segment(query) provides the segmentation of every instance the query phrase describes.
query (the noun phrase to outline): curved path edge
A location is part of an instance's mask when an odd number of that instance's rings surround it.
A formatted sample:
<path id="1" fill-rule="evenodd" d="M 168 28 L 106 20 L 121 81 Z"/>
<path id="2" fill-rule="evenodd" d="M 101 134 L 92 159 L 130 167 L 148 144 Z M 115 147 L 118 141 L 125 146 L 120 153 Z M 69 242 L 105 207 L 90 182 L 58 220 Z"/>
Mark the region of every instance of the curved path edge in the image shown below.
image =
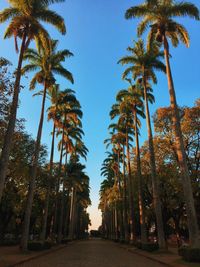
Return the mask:
<path id="1" fill-rule="evenodd" d="M 55 252 L 63 249 L 67 247 L 69 245 L 67 244 L 54 248 L 52 248 L 46 251 L 42 252 L 39 253 L 39 254 L 32 256 L 29 258 L 22 260 L 19 261 L 13 264 L 6 266 L 7 267 L 15 267 L 19 265 L 23 264 L 32 260 L 37 259 L 41 257 L 45 256 L 49 254 L 51 254 Z"/>
<path id="2" fill-rule="evenodd" d="M 136 248 L 128 247 L 121 245 L 120 244 L 120 248 L 122 248 L 134 254 L 136 254 L 140 256 L 142 256 L 146 258 L 154 261 L 167 266 L 170 267 L 187 267 L 187 265 L 178 264 L 172 263 L 167 263 L 166 261 L 158 259 L 149 253 L 148 252 L 144 252 Z"/>

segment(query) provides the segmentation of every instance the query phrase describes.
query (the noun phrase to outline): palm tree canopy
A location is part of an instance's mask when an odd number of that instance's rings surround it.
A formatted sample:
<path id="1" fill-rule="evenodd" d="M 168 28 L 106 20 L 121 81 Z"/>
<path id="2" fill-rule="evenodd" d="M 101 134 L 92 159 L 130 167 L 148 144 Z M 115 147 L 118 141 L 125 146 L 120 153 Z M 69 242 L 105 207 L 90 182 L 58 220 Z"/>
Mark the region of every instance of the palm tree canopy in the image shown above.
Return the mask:
<path id="1" fill-rule="evenodd" d="M 51 42 L 51 47 L 50 51 L 43 49 L 41 49 L 38 51 L 34 49 L 27 49 L 24 56 L 24 60 L 28 60 L 30 62 L 25 66 L 23 67 L 22 72 L 23 74 L 28 73 L 32 71 L 37 71 L 32 80 L 30 84 L 30 89 L 34 89 L 37 82 L 38 83 L 46 83 L 48 87 L 52 86 L 55 82 L 55 75 L 61 75 L 72 83 L 74 82 L 73 77 L 73 76 L 64 66 L 63 68 L 62 62 L 64 62 L 66 58 L 73 56 L 73 55 L 70 51 L 65 49 L 66 50 L 57 51 L 57 41 L 51 39 L 50 44 Z"/>
<path id="2" fill-rule="evenodd" d="M 35 0 L 9 0 L 9 7 L 0 12 L 0 24 L 5 22 L 10 21 L 4 35 L 5 38 L 9 38 L 13 35 L 15 39 L 16 49 L 18 52 L 17 38 L 22 38 L 25 34 L 27 38 L 27 47 L 31 40 L 34 39 L 38 42 L 40 42 L 44 48 L 49 49 L 49 44 L 48 40 L 50 39 L 49 35 L 45 28 L 43 27 L 42 22 L 44 22 L 52 25 L 59 31 L 63 34 L 66 34 L 66 29 L 64 19 L 54 11 L 50 10 L 49 7 L 50 4 L 64 2 L 64 0 L 39 0 L 41 1 Z"/>
<path id="3" fill-rule="evenodd" d="M 177 46 L 180 40 L 182 42 L 187 46 L 189 46 L 189 35 L 185 27 L 179 23 L 174 20 L 175 17 L 189 17 L 194 19 L 199 20 L 199 11 L 197 7 L 193 4 L 189 2 L 185 2 L 183 1 L 179 2 L 172 0 L 146 0 L 142 5 L 134 6 L 128 9 L 125 14 L 126 19 L 137 18 L 142 18 L 142 20 L 138 26 L 138 36 L 140 36 L 146 31 L 148 27 L 150 27 L 149 36 L 148 34 L 149 45 L 153 40 L 157 40 L 159 42 L 163 42 L 165 36 L 171 40 L 173 46 Z"/>
<path id="4" fill-rule="evenodd" d="M 132 54 L 122 58 L 117 62 L 123 65 L 129 65 L 127 69 L 124 72 L 122 78 L 125 79 L 131 74 L 134 80 L 144 76 L 145 74 L 146 80 L 151 80 L 155 83 L 157 83 L 157 79 L 154 70 L 166 72 L 166 68 L 164 63 L 161 60 L 164 56 L 163 52 L 160 52 L 158 47 L 155 43 L 151 45 L 151 49 L 149 50 L 145 48 L 144 42 L 141 38 L 136 42 L 134 42 L 134 46 L 132 47 L 128 47 L 127 50 Z"/>

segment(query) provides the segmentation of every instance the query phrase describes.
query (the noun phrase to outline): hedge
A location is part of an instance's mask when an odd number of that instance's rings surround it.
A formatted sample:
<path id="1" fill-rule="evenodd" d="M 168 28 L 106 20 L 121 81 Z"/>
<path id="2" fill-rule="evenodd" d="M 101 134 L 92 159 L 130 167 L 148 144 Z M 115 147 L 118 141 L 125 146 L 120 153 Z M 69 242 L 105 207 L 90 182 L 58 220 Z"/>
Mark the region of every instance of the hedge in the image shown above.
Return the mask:
<path id="1" fill-rule="evenodd" d="M 188 246 L 184 246 L 184 247 L 179 248 L 179 255 L 182 256 L 183 260 L 187 261 L 188 262 L 200 262 L 200 248 L 192 248 Z"/>
<path id="2" fill-rule="evenodd" d="M 45 249 L 50 249 L 52 246 L 51 242 L 47 241 L 44 242 L 44 243 L 41 241 L 29 241 L 28 244 L 28 250 L 36 251 L 47 250 Z"/>

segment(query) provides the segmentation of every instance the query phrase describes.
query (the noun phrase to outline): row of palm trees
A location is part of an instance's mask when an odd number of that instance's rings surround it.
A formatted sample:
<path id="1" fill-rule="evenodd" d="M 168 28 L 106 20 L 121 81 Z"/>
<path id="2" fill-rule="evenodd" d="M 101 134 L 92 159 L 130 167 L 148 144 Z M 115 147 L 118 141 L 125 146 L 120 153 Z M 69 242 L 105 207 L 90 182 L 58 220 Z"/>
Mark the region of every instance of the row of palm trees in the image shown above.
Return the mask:
<path id="1" fill-rule="evenodd" d="M 146 118 L 150 159 L 150 164 L 153 195 L 153 201 L 156 219 L 156 223 L 158 242 L 160 249 L 165 249 L 166 245 L 159 188 L 159 183 L 156 169 L 154 148 L 149 104 L 154 102 L 152 83 L 157 84 L 157 79 L 155 71 L 161 71 L 166 73 L 168 84 L 170 99 L 170 107 L 172 111 L 172 122 L 174 134 L 174 140 L 178 161 L 178 165 L 182 182 L 186 206 L 189 236 L 191 246 L 196 247 L 200 247 L 199 232 L 190 177 L 187 164 L 180 122 L 180 117 L 170 64 L 169 39 L 175 48 L 180 41 L 189 47 L 189 36 L 185 27 L 174 20 L 175 17 L 183 17 L 187 16 L 194 19 L 199 20 L 199 10 L 194 4 L 186 2 L 177 2 L 170 0 L 147 0 L 140 5 L 131 7 L 127 10 L 125 15 L 126 19 L 141 18 L 137 31 L 139 38 L 145 31 L 149 30 L 147 37 L 147 44 L 141 39 L 135 42 L 132 47 L 128 47 L 129 54 L 118 61 L 123 65 L 128 65 L 123 74 L 122 78 L 128 81 L 129 85 L 128 89 L 120 91 L 116 98 L 117 102 L 112 108 L 110 115 L 112 120 L 116 116 L 118 120 L 116 124 L 112 124 L 111 141 L 113 147 L 113 151 L 103 163 L 102 174 L 106 176 L 107 180 L 102 183 L 101 190 L 101 208 L 105 200 L 107 190 L 113 187 L 118 191 L 118 197 L 124 201 L 124 203 L 121 213 L 120 232 L 121 238 L 127 237 L 130 232 L 130 241 L 134 241 L 134 211 L 133 204 L 134 198 L 132 182 L 133 179 L 131 170 L 130 147 L 133 134 L 135 139 L 137 166 L 138 192 L 141 233 L 141 242 L 147 243 L 147 235 L 145 227 L 145 208 L 143 194 L 143 183 L 141 166 L 140 161 L 139 132 L 139 128 L 141 124 L 139 117 Z M 123 180 L 120 182 L 120 162 L 123 162 Z M 129 207 L 129 211 L 127 215 L 126 193 L 128 189 Z M 128 232 L 127 217 L 129 222 L 129 230 Z M 125 161 L 125 146 L 127 155 Z M 128 179 L 128 185 L 126 181 L 126 172 Z M 164 57 L 165 64 L 161 61 Z M 106 209 L 104 205 L 104 214 Z"/>
<path id="2" fill-rule="evenodd" d="M 13 136 L 16 122 L 18 102 L 20 92 L 21 76 L 34 71 L 34 75 L 30 83 L 30 89 L 35 89 L 37 84 L 42 85 L 43 89 L 37 94 L 42 95 L 42 104 L 37 134 L 30 173 L 29 184 L 23 227 L 21 242 L 21 247 L 23 251 L 27 250 L 27 246 L 29 238 L 29 228 L 34 195 L 35 190 L 42 133 L 45 111 L 45 103 L 48 96 L 52 104 L 48 112 L 48 117 L 53 120 L 52 142 L 49 166 L 49 180 L 46 192 L 44 214 L 41 236 L 43 242 L 46 236 L 47 221 L 52 180 L 55 140 L 56 135 L 61 137 L 59 142 L 60 158 L 57 177 L 55 209 L 54 220 L 51 231 L 58 234 L 57 241 L 61 242 L 63 235 L 64 212 L 66 187 L 68 188 L 72 201 L 70 212 L 70 217 L 71 223 L 69 227 L 69 235 L 72 239 L 74 232 L 73 227 L 77 192 L 76 186 L 66 182 L 67 178 L 69 180 L 67 167 L 69 163 L 74 164 L 74 168 L 77 168 L 77 175 L 71 173 L 72 177 L 77 177 L 82 178 L 82 187 L 86 187 L 88 201 L 86 207 L 89 203 L 89 179 L 83 171 L 84 167 L 79 162 L 79 156 L 86 158 L 88 151 L 82 140 L 83 133 L 81 121 L 82 115 L 81 106 L 75 95 L 73 90 L 69 89 L 61 91 L 56 81 L 56 75 L 62 76 L 69 82 L 74 83 L 73 75 L 67 70 L 63 64 L 65 60 L 74 55 L 68 50 L 58 50 L 58 41 L 52 39 L 47 30 L 43 27 L 43 22 L 50 24 L 56 28 L 62 34 L 66 34 L 66 27 L 63 18 L 57 13 L 49 8 L 52 3 L 60 3 L 64 0 L 24 0 L 20 1 L 16 0 L 9 0 L 9 6 L 0 12 L 0 24 L 9 21 L 8 27 L 5 32 L 4 38 L 14 37 L 16 52 L 19 53 L 18 65 L 15 74 L 15 80 L 13 96 L 8 124 L 1 153 L 0 164 L 0 202 L 2 197 L 5 181 L 8 169 L 9 157 L 12 145 L 11 141 Z M 62 200 L 60 207 L 58 197 L 61 189 L 62 193 Z M 30 44 L 34 42 L 37 49 L 30 48 Z M 20 50 L 18 47 L 18 40 L 22 40 Z M 28 62 L 24 67 L 23 62 Z"/>

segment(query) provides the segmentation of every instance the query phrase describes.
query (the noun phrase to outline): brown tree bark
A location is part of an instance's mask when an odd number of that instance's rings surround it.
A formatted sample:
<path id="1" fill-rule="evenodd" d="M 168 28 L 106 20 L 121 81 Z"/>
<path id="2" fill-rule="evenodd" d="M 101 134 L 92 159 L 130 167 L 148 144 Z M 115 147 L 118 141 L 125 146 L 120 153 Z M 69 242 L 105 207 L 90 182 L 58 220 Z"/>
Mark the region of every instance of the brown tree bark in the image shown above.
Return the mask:
<path id="1" fill-rule="evenodd" d="M 71 240 L 73 240 L 74 236 L 74 226 L 75 214 L 76 198 L 76 190 L 73 186 L 72 189 L 71 201 L 70 210 L 70 214 L 69 229 L 69 233 L 68 238 Z"/>
<path id="2" fill-rule="evenodd" d="M 62 165 L 63 154 L 64 146 L 64 125 L 63 123 L 62 134 L 61 148 L 60 157 L 58 173 L 58 175 L 57 179 L 58 177 L 56 188 L 56 199 L 54 215 L 54 219 L 52 232 L 53 232 L 55 235 L 57 231 L 58 217 L 58 210 L 59 196 L 60 180 Z M 65 119 L 66 121 L 66 118 Z"/>
<path id="3" fill-rule="evenodd" d="M 165 239 L 163 223 L 162 212 L 160 196 L 159 184 L 156 172 L 155 153 L 154 151 L 153 138 L 151 126 L 150 115 L 148 103 L 147 94 L 146 78 L 144 73 L 143 79 L 144 93 L 144 94 L 146 116 L 146 118 L 148 133 L 148 138 L 150 157 L 151 176 L 152 178 L 153 198 L 153 202 L 155 211 L 157 227 L 158 241 L 159 247 L 162 251 L 163 248 L 164 250 L 167 248 Z"/>
<path id="4" fill-rule="evenodd" d="M 61 201 L 60 214 L 58 228 L 58 243 L 62 243 L 61 242 L 63 235 L 63 227 L 64 213 L 64 209 L 65 193 L 65 181 L 67 173 L 67 151 L 66 151 L 65 168 L 64 174 L 63 177 L 63 182 L 62 197 Z"/>
<path id="5" fill-rule="evenodd" d="M 163 37 L 164 45 L 164 50 L 166 65 L 166 69 L 168 84 L 170 99 L 170 104 L 172 111 L 172 118 L 173 126 L 175 137 L 175 142 L 177 153 L 179 165 L 181 173 L 182 182 L 185 200 L 187 216 L 188 225 L 189 233 L 190 243 L 192 247 L 200 247 L 200 237 L 198 225 L 197 221 L 197 217 L 195 209 L 193 193 L 192 189 L 191 180 L 189 174 L 184 145 L 181 127 L 178 107 L 176 97 L 171 69 L 170 65 L 169 56 L 169 47 L 168 42 L 166 36 Z"/>

